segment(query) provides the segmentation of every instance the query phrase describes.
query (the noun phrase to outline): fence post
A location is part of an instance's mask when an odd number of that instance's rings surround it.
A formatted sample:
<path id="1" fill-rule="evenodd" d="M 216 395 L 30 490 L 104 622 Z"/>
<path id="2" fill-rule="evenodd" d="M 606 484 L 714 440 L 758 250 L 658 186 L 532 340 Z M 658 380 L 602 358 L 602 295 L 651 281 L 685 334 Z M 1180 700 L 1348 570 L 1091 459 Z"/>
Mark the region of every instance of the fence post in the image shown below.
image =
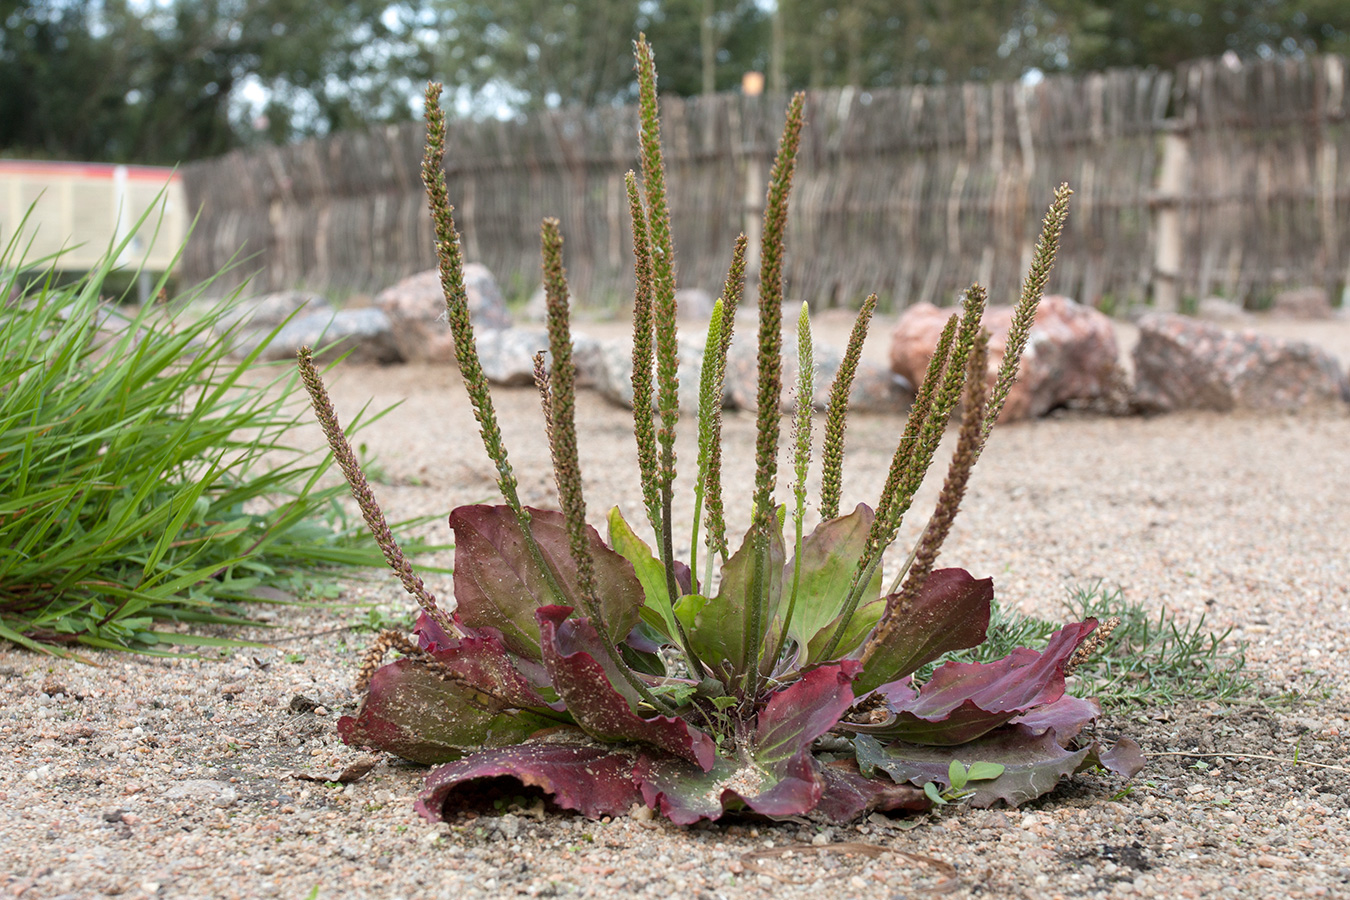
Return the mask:
<path id="1" fill-rule="evenodd" d="M 1154 194 L 1153 207 L 1155 241 L 1152 286 L 1152 297 L 1155 308 L 1164 312 L 1177 312 L 1180 306 L 1180 281 L 1183 244 L 1181 214 L 1181 205 L 1186 193 L 1187 174 L 1189 153 L 1186 133 L 1179 120 L 1169 120 L 1165 125 L 1162 161 Z"/>

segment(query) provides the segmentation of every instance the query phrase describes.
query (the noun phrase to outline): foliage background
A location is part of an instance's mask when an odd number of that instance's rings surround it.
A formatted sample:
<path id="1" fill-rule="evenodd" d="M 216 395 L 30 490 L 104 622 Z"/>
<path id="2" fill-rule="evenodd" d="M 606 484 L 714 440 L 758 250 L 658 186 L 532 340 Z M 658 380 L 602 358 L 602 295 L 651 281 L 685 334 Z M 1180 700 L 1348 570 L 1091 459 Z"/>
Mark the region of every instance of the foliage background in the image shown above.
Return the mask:
<path id="1" fill-rule="evenodd" d="M 547 107 L 617 103 L 632 99 L 631 40 L 644 30 L 661 54 L 665 94 L 684 95 L 735 88 L 746 70 L 768 71 L 771 90 L 854 85 L 863 87 L 1015 78 L 1031 70 L 1078 72 L 1114 66 L 1173 66 L 1186 59 L 1232 52 L 1247 57 L 1343 51 L 1350 47 L 1350 6 L 1338 0 L 1203 0 L 1096 2 L 1089 0 L 778 0 L 570 0 L 502 0 L 489 4 L 473 0 L 325 0 L 316 4 L 291 0 L 40 0 L 28 3 L 0 2 L 0 156 L 175 164 L 254 144 L 284 142 L 363 125 L 403 121 L 417 116 L 420 86 L 430 77 L 454 86 L 455 109 L 462 115 L 505 115 Z"/>

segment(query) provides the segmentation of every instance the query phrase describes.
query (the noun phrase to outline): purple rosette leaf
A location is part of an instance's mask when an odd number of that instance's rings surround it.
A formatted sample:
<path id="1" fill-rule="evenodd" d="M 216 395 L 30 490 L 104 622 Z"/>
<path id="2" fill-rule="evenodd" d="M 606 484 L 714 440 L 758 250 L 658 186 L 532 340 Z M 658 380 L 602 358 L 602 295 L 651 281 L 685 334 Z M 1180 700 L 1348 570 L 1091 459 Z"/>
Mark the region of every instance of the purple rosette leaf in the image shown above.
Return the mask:
<path id="1" fill-rule="evenodd" d="M 946 653 L 976 646 L 985 640 L 993 597 L 992 578 L 976 579 L 962 568 L 933 570 L 888 641 L 875 649 L 853 687 L 859 697 L 879 686 L 904 677 Z"/>
<path id="2" fill-rule="evenodd" d="M 771 695 L 759 713 L 753 748 L 755 761 L 773 774 L 798 757 L 808 756 L 812 742 L 832 729 L 852 704 L 854 698 L 852 682 L 861 667 L 856 661 L 843 661 L 807 671 L 803 677 Z"/>
<path id="3" fill-rule="evenodd" d="M 560 808 L 575 810 L 590 818 L 626 814 L 642 797 L 632 777 L 636 757 L 624 749 L 595 742 L 576 729 L 562 728 L 545 732 L 515 746 L 489 750 L 440 766 L 429 773 L 415 809 L 430 822 L 448 818 L 459 807 L 456 802 L 472 795 L 475 787 L 507 794 L 517 793 L 520 786 L 542 789 Z"/>
<path id="4" fill-rule="evenodd" d="M 371 679 L 368 692 L 356 717 L 344 716 L 337 723 L 338 736 L 350 746 L 382 750 L 421 764 L 441 763 L 485 747 L 505 746 L 520 742 L 540 730 L 558 725 L 558 718 L 515 708 L 501 698 L 489 696 L 476 686 L 448 677 L 417 658 L 403 658 L 380 668 Z M 513 699 L 522 699 L 526 692 Z"/>
<path id="5" fill-rule="evenodd" d="M 1056 701 L 1033 709 L 1010 720 L 1009 724 L 1020 724 L 1039 734 L 1052 729 L 1061 745 L 1065 746 L 1100 715 L 1100 704 L 1094 699 L 1085 699 L 1065 694 Z"/>
<path id="6" fill-rule="evenodd" d="M 898 742 L 883 747 L 876 741 L 862 734 L 855 739 L 859 765 L 864 774 L 881 769 L 897 782 L 920 786 L 930 781 L 945 789 L 950 788 L 949 765 L 954 759 L 967 766 L 976 762 L 1001 764 L 1005 768 L 998 778 L 968 782 L 970 805 L 979 808 L 989 807 L 1000 800 L 1014 807 L 1052 791 L 1061 779 L 1084 767 L 1091 748 L 1072 750 L 1060 746 L 1051 730 L 1038 735 L 1020 724 L 1002 727 L 962 746 L 958 750 Z"/>
<path id="7" fill-rule="evenodd" d="M 806 755 L 783 767 L 775 776 L 767 772 L 752 759 L 731 760 L 718 756 L 712 769 L 706 772 L 680 759 L 644 756 L 634 771 L 645 803 L 678 825 L 689 825 L 702 819 L 715 820 L 726 812 L 749 810 L 765 815 L 782 816 L 805 814 L 815 807 L 823 793 L 824 782 L 813 759 Z"/>
<path id="8" fill-rule="evenodd" d="M 759 712 L 757 726 L 749 752 L 734 759 L 718 758 L 711 770 L 699 771 L 681 760 L 644 757 L 635 772 L 647 804 L 680 825 L 720 817 L 724 812 L 747 809 L 767 816 L 798 815 L 814 810 L 825 789 L 825 781 L 810 750 L 813 740 L 829 731 L 853 702 L 851 683 L 860 666 L 856 662 L 846 661 L 807 672 L 801 679 L 773 694 Z"/>
<path id="9" fill-rule="evenodd" d="M 456 508 L 449 517 L 456 544 L 454 583 L 458 618 L 470 629 L 489 627 L 499 631 L 506 646 L 520 656 L 540 660 L 540 640 L 534 610 L 559 601 L 549 588 L 546 575 L 533 556 L 512 510 L 506 506 L 473 505 Z M 594 565 L 595 590 L 611 641 L 621 643 L 638 620 L 644 591 L 630 563 L 607 546 L 595 530 L 587 526 L 587 536 Z M 555 511 L 530 509 L 530 530 L 569 605 L 580 606 L 576 570 L 562 513 Z"/>
<path id="10" fill-rule="evenodd" d="M 1035 708 L 1057 702 L 1064 694 L 1065 681 L 1064 667 L 1083 639 L 1097 626 L 1094 618 L 1064 627 L 1050 637 L 1044 652 L 1020 647 L 1002 659 L 989 663 L 947 663 L 935 670 L 931 679 L 916 691 L 910 677 L 882 686 L 875 692 L 884 698 L 889 715 L 886 721 L 870 724 L 842 723 L 840 729 L 927 745 L 955 746 L 970 741 Z"/>
<path id="11" fill-rule="evenodd" d="M 438 623 L 425 612 L 420 612 L 415 622 L 414 630 L 420 649 L 429 652 L 433 652 L 451 648 L 458 643 L 459 638 L 448 634 L 444 630 Z M 457 620 L 456 625 L 460 624 Z"/>
<path id="12" fill-rule="evenodd" d="M 920 788 L 908 783 L 896 783 L 892 780 L 867 777 L 860 772 L 855 760 L 844 759 L 823 766 L 824 791 L 818 803 L 812 812 L 813 818 L 821 818 L 837 824 L 847 824 L 872 811 L 888 812 L 899 810 L 923 811 L 931 808 L 932 802 Z"/>
<path id="13" fill-rule="evenodd" d="M 601 637 L 587 618 L 567 619 L 572 611 L 569 607 L 547 606 L 537 611 L 544 661 L 552 682 L 568 711 L 582 729 L 593 738 L 604 741 L 634 741 L 649 744 L 695 764 L 702 770 L 711 769 L 717 749 L 711 737 L 677 717 L 657 716 L 645 718 L 634 712 L 639 700 L 637 693 L 620 674 L 612 670 L 613 664 L 601 648 Z"/>
<path id="14" fill-rule="evenodd" d="M 1099 766 L 1124 777 L 1131 778 L 1144 768 L 1146 759 L 1139 745 L 1131 739 L 1122 737 L 1118 739 L 1112 747 L 1106 749 L 1098 742 L 1094 742 L 1088 747 L 1089 753 L 1078 771 L 1095 766 Z"/>
<path id="15" fill-rule="evenodd" d="M 435 661 L 443 667 L 447 674 L 462 683 L 470 685 L 503 707 L 519 709 L 549 707 L 561 713 L 566 707 L 556 702 L 547 669 L 539 662 L 514 655 L 505 646 L 498 634 L 484 628 L 479 634 L 459 639 L 456 647 L 432 655 Z"/>

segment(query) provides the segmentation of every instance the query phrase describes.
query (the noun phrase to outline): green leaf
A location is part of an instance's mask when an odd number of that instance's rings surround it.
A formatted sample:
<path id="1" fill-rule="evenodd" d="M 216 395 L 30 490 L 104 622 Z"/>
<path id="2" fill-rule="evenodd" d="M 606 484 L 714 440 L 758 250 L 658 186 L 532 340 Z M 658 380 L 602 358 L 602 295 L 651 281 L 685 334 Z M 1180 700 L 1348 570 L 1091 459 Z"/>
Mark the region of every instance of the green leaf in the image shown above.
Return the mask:
<path id="1" fill-rule="evenodd" d="M 617 506 L 610 511 L 608 519 L 610 543 L 614 550 L 631 564 L 643 589 L 644 601 L 640 613 L 642 621 L 661 632 L 669 641 L 678 631 L 675 622 L 675 614 L 670 604 L 664 567 L 645 542 L 640 539 L 623 517 Z"/>
<path id="2" fill-rule="evenodd" d="M 799 662 L 803 665 L 821 662 L 819 654 L 828 642 L 844 607 L 858 560 L 862 555 L 874 517 L 872 509 L 860 503 L 851 514 L 822 522 L 803 540 L 801 558 L 801 582 L 789 634 L 801 647 L 808 647 L 808 658 Z M 882 609 L 877 608 L 865 618 L 860 608 L 851 621 L 846 643 L 841 642 L 837 655 L 842 657 L 857 646 L 875 624 Z M 864 592 L 861 606 L 881 593 L 882 576 L 880 566 Z M 861 617 L 871 621 L 856 622 Z"/>
<path id="3" fill-rule="evenodd" d="M 851 652 L 857 649 L 871 632 L 884 613 L 887 601 L 884 597 L 857 608 L 851 618 L 835 653 L 836 657 L 845 657 Z M 808 644 L 806 664 L 816 664 L 828 661 L 823 659 L 823 652 L 838 626 L 839 619 L 835 619 L 817 632 Z M 881 588 L 878 579 L 877 589 Z"/>
<path id="4" fill-rule="evenodd" d="M 948 769 L 949 782 L 953 791 L 959 792 L 965 787 L 967 780 L 967 769 L 959 760 L 953 759 L 950 763 Z"/>
<path id="5" fill-rule="evenodd" d="M 1003 764 L 987 762 L 976 762 L 971 764 L 966 773 L 966 781 L 975 781 L 992 780 L 1002 775 L 1006 768 Z"/>
<path id="6" fill-rule="evenodd" d="M 652 693 L 657 696 L 668 701 L 677 708 L 683 706 L 691 700 L 697 689 L 697 685 L 675 682 L 668 682 L 652 687 Z"/>
<path id="7" fill-rule="evenodd" d="M 734 677 L 743 674 L 756 660 L 767 635 L 749 635 L 755 599 L 752 595 L 754 579 L 755 544 L 761 531 L 754 527 L 746 534 L 743 544 L 723 568 L 717 596 L 699 606 L 691 624 L 686 621 L 686 628 L 693 651 L 706 663 L 717 669 L 727 662 Z M 768 536 L 767 585 L 766 622 L 771 622 L 781 600 L 785 552 L 781 531 L 770 528 Z M 687 610 L 696 604 L 684 605 Z"/>
<path id="8" fill-rule="evenodd" d="M 930 781 L 923 784 L 923 790 L 925 795 L 936 805 L 947 805 L 948 801 L 942 797 L 940 792 L 936 784 Z"/>

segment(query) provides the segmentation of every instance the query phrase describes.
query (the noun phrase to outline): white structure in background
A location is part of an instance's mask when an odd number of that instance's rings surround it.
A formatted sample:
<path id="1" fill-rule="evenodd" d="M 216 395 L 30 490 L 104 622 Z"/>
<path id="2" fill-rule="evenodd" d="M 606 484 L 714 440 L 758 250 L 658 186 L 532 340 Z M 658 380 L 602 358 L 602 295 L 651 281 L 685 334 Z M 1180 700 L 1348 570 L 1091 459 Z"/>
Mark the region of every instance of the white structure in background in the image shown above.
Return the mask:
<path id="1" fill-rule="evenodd" d="M 23 258 L 31 262 L 59 252 L 56 268 L 72 272 L 93 269 L 111 250 L 129 238 L 116 263 L 131 270 L 141 269 L 141 300 L 147 300 L 150 273 L 167 272 L 185 239 L 189 220 L 181 177 L 170 168 L 89 163 L 0 160 L 0 248 L 8 244 L 22 225 Z"/>

